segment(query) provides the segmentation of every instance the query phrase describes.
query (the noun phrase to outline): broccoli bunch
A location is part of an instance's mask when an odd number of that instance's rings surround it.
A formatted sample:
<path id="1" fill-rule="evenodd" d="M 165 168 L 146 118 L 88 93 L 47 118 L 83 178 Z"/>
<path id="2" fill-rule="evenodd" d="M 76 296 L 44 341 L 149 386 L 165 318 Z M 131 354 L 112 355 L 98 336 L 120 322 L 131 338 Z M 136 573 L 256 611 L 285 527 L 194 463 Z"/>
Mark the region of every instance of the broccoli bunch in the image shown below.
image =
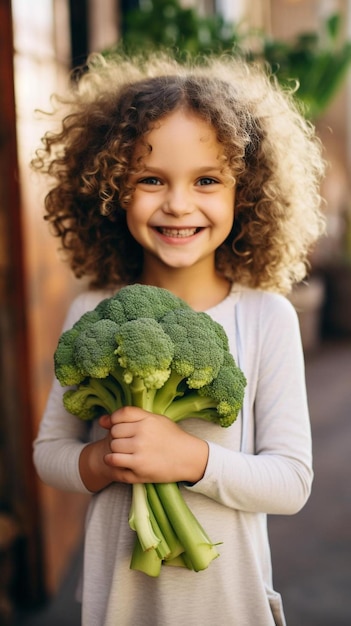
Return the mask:
<path id="1" fill-rule="evenodd" d="M 84 314 L 72 327 L 61 335 L 54 357 L 55 373 L 61 385 L 72 387 L 64 392 L 63 403 L 68 412 L 87 421 L 126 406 L 135 406 L 151 412 L 164 415 L 176 422 L 189 418 L 198 418 L 213 422 L 223 427 L 229 427 L 235 420 L 242 405 L 246 380 L 230 353 L 227 336 L 223 328 L 205 313 L 195 311 L 182 300 L 166 290 L 156 287 L 137 284 L 123 288 L 115 295 L 102 301 L 95 309 Z M 130 567 L 158 577 L 162 563 L 185 566 L 196 571 L 205 569 L 219 553 L 187 506 L 176 483 L 162 484 L 133 485 L 129 524 L 137 534 Z"/>

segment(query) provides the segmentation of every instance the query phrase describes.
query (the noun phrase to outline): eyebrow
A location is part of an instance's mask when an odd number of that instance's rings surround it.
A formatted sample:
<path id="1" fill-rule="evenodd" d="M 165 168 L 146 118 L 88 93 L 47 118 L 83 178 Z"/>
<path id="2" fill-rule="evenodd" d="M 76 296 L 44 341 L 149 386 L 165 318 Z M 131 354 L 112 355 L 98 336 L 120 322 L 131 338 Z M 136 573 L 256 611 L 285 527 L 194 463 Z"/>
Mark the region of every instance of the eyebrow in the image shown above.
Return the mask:
<path id="1" fill-rule="evenodd" d="M 204 173 L 217 172 L 221 172 L 222 170 L 221 166 L 218 164 L 219 165 L 208 164 L 210 165 L 205 165 L 198 168 L 194 168 L 193 172 L 196 173 L 195 172 L 199 174 Z M 161 167 L 147 166 L 145 165 L 141 171 L 140 173 L 148 172 L 157 174 L 158 173 L 162 173 L 165 169 Z"/>

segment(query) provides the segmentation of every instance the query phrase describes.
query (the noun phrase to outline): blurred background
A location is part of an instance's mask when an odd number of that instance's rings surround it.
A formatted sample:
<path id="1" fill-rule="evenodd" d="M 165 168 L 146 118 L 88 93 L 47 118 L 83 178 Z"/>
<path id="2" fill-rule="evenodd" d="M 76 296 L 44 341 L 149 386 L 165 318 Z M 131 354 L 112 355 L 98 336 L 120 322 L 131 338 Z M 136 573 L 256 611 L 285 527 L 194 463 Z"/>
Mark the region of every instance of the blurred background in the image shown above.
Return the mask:
<path id="1" fill-rule="evenodd" d="M 109 55 L 122 45 L 127 52 L 146 51 L 151 47 L 166 47 L 178 55 L 226 51 L 256 62 L 269 63 L 282 84 L 298 81 L 296 96 L 306 115 L 316 127 L 330 165 L 323 187 L 328 232 L 311 255 L 311 271 L 306 284 L 298 285 L 291 296 L 299 316 L 306 359 L 306 369 L 314 440 L 316 477 L 314 493 L 302 513 L 290 519 L 273 517 L 270 524 L 276 588 L 283 593 L 289 626 L 345 626 L 351 624 L 349 596 L 351 588 L 351 498 L 349 489 L 351 418 L 351 206 L 350 183 L 351 157 L 351 0 L 53 0 L 0 0 L 0 381 L 1 403 L 0 426 L 0 624 L 79 625 L 79 611 L 73 600 L 81 549 L 87 497 L 59 492 L 38 482 L 31 460 L 33 442 L 53 377 L 52 357 L 67 307 L 75 294 L 87 285 L 73 278 L 63 261 L 42 217 L 46 186 L 30 171 L 29 163 L 48 124 L 39 110 L 50 110 L 50 94 L 66 89 L 73 69 L 84 64 L 89 53 L 97 50 Z"/>

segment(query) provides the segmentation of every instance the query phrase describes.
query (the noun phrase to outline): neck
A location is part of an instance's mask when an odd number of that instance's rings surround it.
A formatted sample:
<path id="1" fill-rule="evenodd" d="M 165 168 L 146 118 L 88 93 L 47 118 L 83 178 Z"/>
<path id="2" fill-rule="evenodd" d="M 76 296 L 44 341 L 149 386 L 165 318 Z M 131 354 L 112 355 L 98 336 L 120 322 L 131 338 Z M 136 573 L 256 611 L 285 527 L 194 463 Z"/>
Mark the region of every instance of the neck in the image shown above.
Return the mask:
<path id="1" fill-rule="evenodd" d="M 227 296 L 231 286 L 228 280 L 218 274 L 214 268 L 210 273 L 203 274 L 196 266 L 188 268 L 180 269 L 167 268 L 163 271 L 154 272 L 144 268 L 140 282 L 167 289 L 185 301 L 194 309 L 200 311 L 206 310 L 214 306 L 220 302 Z"/>

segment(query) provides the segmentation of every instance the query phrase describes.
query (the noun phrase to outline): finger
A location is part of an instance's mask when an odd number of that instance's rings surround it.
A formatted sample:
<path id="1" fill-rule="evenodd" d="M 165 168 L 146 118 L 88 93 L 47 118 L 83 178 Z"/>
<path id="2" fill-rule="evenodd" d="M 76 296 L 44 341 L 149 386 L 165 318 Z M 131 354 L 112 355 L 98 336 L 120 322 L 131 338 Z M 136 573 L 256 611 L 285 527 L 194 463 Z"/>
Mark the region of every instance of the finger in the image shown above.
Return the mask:
<path id="1" fill-rule="evenodd" d="M 124 423 L 112 424 L 110 431 L 111 437 L 118 440 L 125 439 L 129 439 L 135 436 L 136 429 L 133 423 L 128 423 L 122 422 Z"/>
<path id="2" fill-rule="evenodd" d="M 111 427 L 112 426 L 111 417 L 110 415 L 104 415 L 100 417 L 98 421 L 99 421 L 99 425 L 103 428 L 107 430 L 109 430 Z"/>
<path id="3" fill-rule="evenodd" d="M 132 460 L 133 455 L 128 453 L 112 453 L 112 452 L 105 455 L 104 460 L 109 467 L 121 470 L 128 470 L 128 472 L 133 472 L 132 465 L 133 465 Z"/>
<path id="4" fill-rule="evenodd" d="M 134 451 L 133 442 L 131 438 L 124 438 L 122 439 L 112 439 L 109 446 L 112 453 L 123 454 L 128 454 L 130 455 L 134 453 Z"/>
<path id="5" fill-rule="evenodd" d="M 133 471 L 127 468 L 120 468 L 117 470 L 115 470 L 115 482 L 123 483 L 132 485 L 138 483 L 143 482 L 145 482 L 138 477 L 137 477 Z"/>
<path id="6" fill-rule="evenodd" d="M 114 482 L 128 483 L 130 484 L 134 483 L 141 482 L 137 480 L 133 470 L 128 467 L 119 467 L 119 465 L 116 466 L 116 454 L 105 454 L 104 461 L 111 471 L 111 477 Z"/>
<path id="7" fill-rule="evenodd" d="M 145 414 L 146 412 L 142 409 L 135 407 L 126 406 L 119 409 L 113 413 L 110 417 L 112 424 L 120 424 L 126 422 L 130 423 L 140 421 L 145 418 Z"/>

